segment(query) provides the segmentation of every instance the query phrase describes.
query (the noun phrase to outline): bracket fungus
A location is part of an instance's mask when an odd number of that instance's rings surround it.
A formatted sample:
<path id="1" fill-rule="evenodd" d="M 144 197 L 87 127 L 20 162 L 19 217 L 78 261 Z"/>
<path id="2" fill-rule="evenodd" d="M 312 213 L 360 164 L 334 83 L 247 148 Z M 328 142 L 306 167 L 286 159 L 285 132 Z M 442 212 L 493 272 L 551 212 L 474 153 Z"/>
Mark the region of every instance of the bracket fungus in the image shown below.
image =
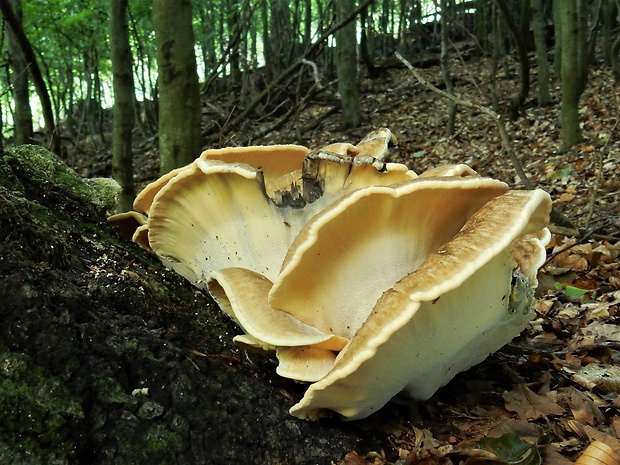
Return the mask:
<path id="1" fill-rule="evenodd" d="M 499 180 L 481 177 L 465 165 L 443 165 L 418 175 L 403 165 L 384 162 L 393 135 L 385 128 L 371 133 L 358 144 L 334 144 L 312 151 L 300 146 L 251 147 L 205 151 L 196 161 L 155 181 L 138 196 L 135 205 L 146 217 L 133 238 L 152 248 L 162 261 L 201 288 L 206 287 L 221 309 L 237 322 L 244 333 L 233 340 L 244 349 L 275 355 L 280 376 L 310 383 L 304 397 L 289 411 L 299 418 L 315 419 L 331 410 L 350 420 L 368 417 L 401 391 L 413 399 L 426 399 L 458 373 L 478 363 L 519 334 L 531 317 L 537 269 L 543 264 L 550 234 L 546 228 L 551 207 L 550 196 L 541 190 L 515 191 Z"/>

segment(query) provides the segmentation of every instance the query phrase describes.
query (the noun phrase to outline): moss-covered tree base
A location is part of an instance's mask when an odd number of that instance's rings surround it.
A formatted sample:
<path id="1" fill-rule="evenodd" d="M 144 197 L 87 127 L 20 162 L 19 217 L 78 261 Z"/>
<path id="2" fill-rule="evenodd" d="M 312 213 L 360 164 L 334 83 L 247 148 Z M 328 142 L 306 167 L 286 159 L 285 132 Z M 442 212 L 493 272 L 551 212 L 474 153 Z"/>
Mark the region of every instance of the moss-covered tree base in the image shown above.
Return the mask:
<path id="1" fill-rule="evenodd" d="M 83 180 L 64 167 L 52 154 L 38 147 L 20 146 L 0 158 L 0 411 L 0 463 L 22 464 L 121 464 L 330 463 L 352 449 L 369 450 L 380 445 L 366 423 L 345 424 L 336 419 L 308 423 L 289 416 L 287 410 L 301 395 L 303 388 L 276 376 L 271 362 L 237 351 L 230 342 L 237 329 L 212 303 L 208 297 L 165 269 L 152 256 L 120 238 L 106 222 L 105 211 L 113 206 L 113 185 Z"/>

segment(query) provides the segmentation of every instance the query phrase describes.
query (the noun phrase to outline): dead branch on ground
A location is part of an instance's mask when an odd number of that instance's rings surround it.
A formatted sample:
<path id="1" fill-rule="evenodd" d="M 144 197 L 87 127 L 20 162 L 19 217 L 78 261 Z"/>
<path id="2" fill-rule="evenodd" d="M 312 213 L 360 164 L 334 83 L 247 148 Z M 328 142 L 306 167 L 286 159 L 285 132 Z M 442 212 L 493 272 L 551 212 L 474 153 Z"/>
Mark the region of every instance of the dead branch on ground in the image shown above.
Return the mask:
<path id="1" fill-rule="evenodd" d="M 535 187 L 525 172 L 520 161 L 516 155 L 505 125 L 501 115 L 486 107 L 468 100 L 464 100 L 453 95 L 448 94 L 427 81 L 399 52 L 395 52 L 395 56 L 410 70 L 421 84 L 433 92 L 461 106 L 476 110 L 491 118 L 498 128 L 503 147 L 512 163 L 517 175 L 527 190 L 533 190 Z M 551 221 L 556 224 L 563 226 L 572 226 L 570 220 L 561 212 L 553 208 L 551 214 Z"/>

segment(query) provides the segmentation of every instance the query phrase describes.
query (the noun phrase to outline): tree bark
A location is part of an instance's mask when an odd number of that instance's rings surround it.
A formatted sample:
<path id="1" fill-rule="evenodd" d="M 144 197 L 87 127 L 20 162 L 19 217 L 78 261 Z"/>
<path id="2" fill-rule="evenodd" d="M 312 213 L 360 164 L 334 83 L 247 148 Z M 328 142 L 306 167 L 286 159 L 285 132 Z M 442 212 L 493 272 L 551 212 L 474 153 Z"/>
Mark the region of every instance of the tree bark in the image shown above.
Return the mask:
<path id="1" fill-rule="evenodd" d="M 549 66 L 547 56 L 547 50 L 544 33 L 544 4 L 543 0 L 531 0 L 532 22 L 536 52 L 536 56 L 538 72 L 538 83 L 537 87 L 538 93 L 538 105 L 545 106 L 551 104 L 551 98 L 549 86 Z"/>
<path id="2" fill-rule="evenodd" d="M 356 21 L 353 21 L 340 29 L 336 34 L 336 46 L 338 81 L 338 89 L 340 94 L 342 107 L 342 124 L 344 128 L 358 127 L 361 123 L 362 117 L 358 86 Z M 337 16 L 339 21 L 347 17 L 348 14 L 355 9 L 355 0 L 336 0 Z"/>
<path id="3" fill-rule="evenodd" d="M 33 121 L 29 98 L 30 97 L 29 90 L 28 67 L 25 61 L 18 42 L 10 28 L 6 28 L 7 47 L 8 49 L 12 74 L 12 88 L 15 110 L 13 115 L 14 131 L 14 144 L 17 145 L 31 143 L 33 134 Z M 17 20 L 21 25 L 22 19 L 22 15 L 21 0 L 11 0 L 10 2 Z"/>
<path id="4" fill-rule="evenodd" d="M 601 53 L 605 64 L 611 67 L 612 60 L 611 53 L 613 41 L 612 36 L 613 27 L 617 24 L 616 13 L 616 2 L 609 0 L 603 5 L 604 11 L 602 23 Z"/>
<path id="5" fill-rule="evenodd" d="M 56 129 L 50 97 L 32 47 L 21 26 L 20 22 L 15 15 L 9 0 L 0 0 L 0 9 L 15 38 L 18 43 L 28 68 L 34 85 L 40 100 L 44 120 L 47 143 L 50 149 L 60 155 L 60 139 L 56 133 Z"/>
<path id="6" fill-rule="evenodd" d="M 133 80 L 132 55 L 129 40 L 129 33 L 127 13 L 128 0 L 110 0 L 110 40 L 114 95 L 114 106 L 112 146 L 113 153 L 112 160 L 112 176 L 122 186 L 119 198 L 118 211 L 129 211 L 132 207 L 136 192 L 134 184 L 133 175 L 132 133 L 134 126 L 134 106 L 135 96 Z"/>
<path id="7" fill-rule="evenodd" d="M 487 0 L 475 0 L 476 7 L 475 12 L 475 36 L 482 53 L 488 53 L 489 49 L 488 30 L 489 29 L 488 25 L 490 21 L 488 19 L 488 10 L 487 6 L 488 4 Z"/>
<path id="8" fill-rule="evenodd" d="M 291 49 L 295 41 L 295 33 L 292 27 L 292 21 L 289 0 L 272 0 L 264 5 L 263 15 L 264 29 L 263 34 L 264 40 L 264 57 L 267 65 L 268 75 L 272 78 L 278 75 L 289 66 L 291 65 Z"/>
<path id="9" fill-rule="evenodd" d="M 561 136 L 562 140 L 561 146 L 562 150 L 566 150 L 581 141 L 581 132 L 579 122 L 578 106 L 581 92 L 579 43 L 579 30 L 577 4 L 578 0 L 563 0 L 558 4 L 561 24 L 561 45 L 562 49 L 561 60 L 561 87 L 562 97 L 560 115 Z"/>
<path id="10" fill-rule="evenodd" d="M 194 36 L 192 28 L 192 6 L 190 0 L 153 0 L 153 22 L 156 38 L 159 81 L 159 135 L 160 157 L 160 174 L 164 174 L 175 168 L 188 164 L 201 154 L 201 103 L 196 61 L 194 49 Z"/>
<path id="11" fill-rule="evenodd" d="M 529 93 L 530 85 L 530 67 L 526 41 L 522 36 L 513 16 L 507 4 L 506 0 L 495 0 L 498 7 L 512 35 L 516 45 L 518 55 L 520 70 L 520 83 L 518 91 L 511 100 L 509 111 L 510 119 L 515 121 L 518 116 L 520 109 Z"/>
<path id="12" fill-rule="evenodd" d="M 553 71 L 555 80 L 561 80 L 562 41 L 562 23 L 560 15 L 562 0 L 552 0 L 552 9 L 554 29 L 554 54 Z"/>
<path id="13" fill-rule="evenodd" d="M 618 56 L 620 51 L 620 36 L 617 36 L 611 48 L 611 63 L 612 71 L 614 78 L 615 82 L 620 82 L 620 61 Z"/>
<path id="14" fill-rule="evenodd" d="M 443 79 L 446 86 L 446 92 L 451 95 L 454 94 L 452 81 L 449 67 L 448 44 L 448 33 L 450 13 L 447 0 L 441 0 L 440 4 L 441 8 L 441 53 L 440 60 Z M 446 136 L 449 137 L 453 135 L 455 129 L 456 105 L 451 99 L 448 103 L 448 120 L 446 128 Z"/>

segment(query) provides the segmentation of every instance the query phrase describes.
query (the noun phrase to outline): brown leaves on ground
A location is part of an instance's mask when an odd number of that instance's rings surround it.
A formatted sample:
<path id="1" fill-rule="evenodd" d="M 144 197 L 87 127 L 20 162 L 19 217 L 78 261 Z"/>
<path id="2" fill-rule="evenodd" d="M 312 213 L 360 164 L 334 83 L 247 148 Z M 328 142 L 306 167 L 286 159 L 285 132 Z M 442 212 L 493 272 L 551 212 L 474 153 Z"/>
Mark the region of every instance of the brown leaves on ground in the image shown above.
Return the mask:
<path id="1" fill-rule="evenodd" d="M 505 391 L 502 395 L 505 402 L 505 408 L 509 411 L 517 413 L 518 417 L 523 421 L 534 420 L 541 418 L 547 419 L 552 415 L 558 416 L 563 414 L 564 410 L 557 402 L 557 393 L 552 393 L 538 394 L 529 389 L 525 384 L 519 384 L 510 391 Z"/>
<path id="2" fill-rule="evenodd" d="M 532 182 L 551 193 L 555 206 L 571 223 L 552 226 L 553 238 L 548 247 L 548 261 L 540 272 L 536 306 L 537 316 L 523 334 L 477 367 L 461 374 L 428 401 L 405 405 L 391 404 L 363 423 L 368 428 L 377 427 L 389 434 L 390 446 L 363 457 L 359 450 L 356 464 L 446 464 L 517 463 L 498 460 L 487 451 L 462 453 L 467 448 L 484 449 L 485 438 L 499 438 L 508 433 L 536 447 L 544 464 L 559 465 L 574 462 L 593 441 L 600 441 L 620 454 L 620 188 L 619 95 L 608 68 L 594 68 L 580 110 L 584 141 L 565 153 L 559 151 L 558 105 L 544 108 L 527 104 L 518 120 L 507 124 L 514 148 Z M 441 163 L 467 163 L 483 175 L 493 176 L 520 188 L 520 183 L 506 155 L 493 122 L 470 110 L 458 110 L 455 136 L 444 137 L 448 103 L 421 86 L 406 70 L 390 70 L 385 80 L 364 82 L 367 125 L 359 129 L 360 136 L 374 127 L 389 126 L 400 140 L 392 160 L 405 163 L 418 172 Z M 471 63 L 453 63 L 456 93 L 463 98 L 491 107 L 485 79 L 489 72 L 483 60 Z M 341 134 L 336 116 L 304 142 L 311 146 L 317 141 L 354 139 L 357 134 Z M 515 80 L 500 80 L 500 99 L 506 102 Z M 422 71 L 433 84 L 442 83 L 438 67 Z M 321 111 L 318 102 L 310 112 L 301 112 L 300 119 L 313 117 Z M 560 97 L 557 85 L 553 92 L 557 103 Z M 279 142 L 292 134 L 283 132 Z"/>

